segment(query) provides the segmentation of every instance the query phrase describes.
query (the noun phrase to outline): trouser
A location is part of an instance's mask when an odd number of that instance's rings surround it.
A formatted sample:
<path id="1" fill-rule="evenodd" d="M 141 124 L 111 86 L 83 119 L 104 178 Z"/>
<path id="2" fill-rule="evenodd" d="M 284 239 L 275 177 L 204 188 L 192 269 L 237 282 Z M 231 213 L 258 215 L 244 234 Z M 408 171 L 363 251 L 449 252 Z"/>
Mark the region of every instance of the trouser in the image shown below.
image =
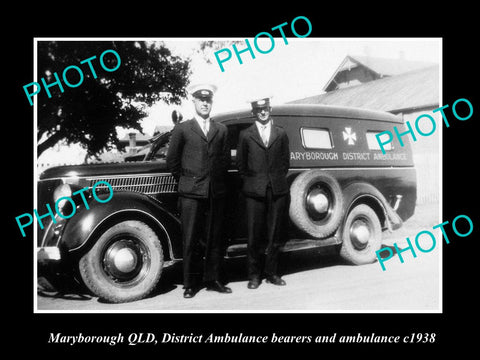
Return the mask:
<path id="1" fill-rule="evenodd" d="M 273 196 L 271 188 L 268 186 L 265 198 L 246 197 L 247 224 L 248 232 L 247 267 L 248 275 L 250 279 L 261 276 L 262 268 L 262 256 L 265 248 L 265 261 L 263 269 L 266 276 L 277 275 L 279 251 L 283 243 L 283 234 L 281 233 L 285 231 L 286 215 L 286 208 L 288 200 L 288 195 Z"/>
<path id="2" fill-rule="evenodd" d="M 203 270 L 203 281 L 214 281 L 219 279 L 221 263 L 223 259 L 222 235 L 222 231 L 224 207 L 224 198 L 217 198 L 197 199 L 184 197 L 180 197 L 180 218 L 182 227 L 184 287 L 193 287 L 201 272 L 201 265 L 202 257 L 204 257 Z"/>

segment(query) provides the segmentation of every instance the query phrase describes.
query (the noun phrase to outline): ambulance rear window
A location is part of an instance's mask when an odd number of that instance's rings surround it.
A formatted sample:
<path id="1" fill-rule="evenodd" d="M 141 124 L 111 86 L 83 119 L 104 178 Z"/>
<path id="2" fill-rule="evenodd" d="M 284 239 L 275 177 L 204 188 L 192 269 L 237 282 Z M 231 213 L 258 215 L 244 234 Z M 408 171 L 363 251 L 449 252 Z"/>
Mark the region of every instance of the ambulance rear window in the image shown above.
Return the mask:
<path id="1" fill-rule="evenodd" d="M 333 146 L 330 133 L 327 129 L 309 128 L 301 128 L 302 143 L 304 148 L 315 149 L 332 149 Z"/>
<path id="2" fill-rule="evenodd" d="M 376 135 L 382 133 L 379 131 L 367 131 L 366 135 L 368 147 L 371 150 L 381 150 Z M 384 145 L 384 149 L 387 151 L 392 150 L 391 142 Z M 380 136 L 381 141 L 386 140 L 384 137 L 388 138 L 388 134 L 384 134 Z"/>

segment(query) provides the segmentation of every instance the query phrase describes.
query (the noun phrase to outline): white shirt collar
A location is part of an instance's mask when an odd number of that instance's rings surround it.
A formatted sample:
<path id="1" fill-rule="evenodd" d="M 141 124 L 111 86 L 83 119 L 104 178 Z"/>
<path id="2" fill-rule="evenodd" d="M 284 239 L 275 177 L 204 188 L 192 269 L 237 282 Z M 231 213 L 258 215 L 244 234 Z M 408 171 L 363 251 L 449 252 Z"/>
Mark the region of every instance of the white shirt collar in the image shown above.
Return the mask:
<path id="1" fill-rule="evenodd" d="M 204 121 L 210 121 L 211 118 L 209 117 L 206 119 L 203 118 L 197 114 L 195 114 L 194 117 L 198 122 L 203 124 Z"/>
<path id="2" fill-rule="evenodd" d="M 255 121 L 256 125 L 261 137 L 264 136 L 265 136 L 267 142 L 269 142 L 271 133 L 272 121 L 273 120 L 269 120 L 266 125 L 261 124 L 259 121 Z M 263 129 L 265 130 L 264 135 L 262 135 Z"/>
<path id="3" fill-rule="evenodd" d="M 211 118 L 209 117 L 206 119 L 203 118 L 197 114 L 195 114 L 194 117 L 197 122 L 202 130 L 205 122 L 206 120 L 206 126 L 208 132 L 210 126 L 210 122 Z"/>
<path id="4" fill-rule="evenodd" d="M 267 124 L 264 125 L 259 122 L 260 121 L 255 121 L 255 123 L 259 131 L 264 128 L 269 132 L 271 128 L 272 122 L 271 118 L 267 123 Z"/>

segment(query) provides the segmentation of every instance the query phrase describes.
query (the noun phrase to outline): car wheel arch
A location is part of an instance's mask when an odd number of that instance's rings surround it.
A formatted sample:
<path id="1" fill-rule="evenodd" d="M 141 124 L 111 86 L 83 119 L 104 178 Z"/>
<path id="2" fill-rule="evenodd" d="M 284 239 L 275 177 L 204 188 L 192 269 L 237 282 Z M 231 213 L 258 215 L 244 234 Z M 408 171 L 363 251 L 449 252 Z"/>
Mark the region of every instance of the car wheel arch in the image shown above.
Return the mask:
<path id="1" fill-rule="evenodd" d="M 90 209 L 83 212 L 81 217 L 74 218 L 74 222 L 69 221 L 66 225 L 61 238 L 69 240 L 61 240 L 62 248 L 66 249 L 69 255 L 80 254 L 88 250 L 99 236 L 110 227 L 119 222 L 127 220 L 136 220 L 143 221 L 153 229 L 159 238 L 165 250 L 165 256 L 166 260 L 174 260 L 179 252 L 178 246 L 174 244 L 176 238 L 180 237 L 180 224 L 178 218 L 162 207 L 160 203 L 147 195 L 127 192 L 117 192 L 110 203 L 102 204 L 98 204 L 92 203 Z M 94 218 L 91 225 L 81 228 L 81 224 L 85 221 L 90 214 Z M 128 207 L 123 207 L 126 199 L 128 202 Z"/>
<path id="2" fill-rule="evenodd" d="M 382 229 L 391 227 L 388 208 L 389 205 L 387 201 L 377 188 L 370 184 L 365 182 L 355 182 L 346 186 L 343 190 L 345 210 L 344 214 L 347 215 L 356 205 L 363 204 L 370 206 L 375 212 L 380 221 Z M 346 215 L 343 220 L 346 221 Z"/>
<path id="3" fill-rule="evenodd" d="M 68 250 L 72 254 L 81 255 L 90 249 L 101 234 L 114 225 L 120 222 L 128 220 L 134 220 L 141 221 L 148 225 L 156 234 L 160 240 L 162 246 L 165 250 L 165 260 L 173 260 L 175 257 L 174 253 L 171 227 L 160 221 L 157 217 L 150 213 L 137 209 L 123 209 L 109 215 L 95 226 L 83 242 L 77 247 Z"/>
<path id="4" fill-rule="evenodd" d="M 367 205 L 375 212 L 378 218 L 383 229 L 388 227 L 387 214 L 384 206 L 381 201 L 373 195 L 369 194 L 363 194 L 354 198 L 348 205 L 345 210 L 345 214 L 348 214 L 352 209 L 358 205 L 362 204 Z M 346 218 L 345 216 L 344 222 Z"/>

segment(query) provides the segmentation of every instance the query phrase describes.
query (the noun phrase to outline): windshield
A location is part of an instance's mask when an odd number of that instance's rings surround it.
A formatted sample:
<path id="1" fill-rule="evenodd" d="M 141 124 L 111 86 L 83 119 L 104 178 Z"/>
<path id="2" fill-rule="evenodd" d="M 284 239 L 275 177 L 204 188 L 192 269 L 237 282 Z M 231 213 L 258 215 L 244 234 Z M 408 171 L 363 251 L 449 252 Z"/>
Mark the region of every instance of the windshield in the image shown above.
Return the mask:
<path id="1" fill-rule="evenodd" d="M 147 160 L 165 160 L 167 155 L 171 133 L 172 132 L 168 132 L 159 136 L 159 137 L 154 143 L 151 149 L 151 151 L 148 155 L 146 159 Z"/>

